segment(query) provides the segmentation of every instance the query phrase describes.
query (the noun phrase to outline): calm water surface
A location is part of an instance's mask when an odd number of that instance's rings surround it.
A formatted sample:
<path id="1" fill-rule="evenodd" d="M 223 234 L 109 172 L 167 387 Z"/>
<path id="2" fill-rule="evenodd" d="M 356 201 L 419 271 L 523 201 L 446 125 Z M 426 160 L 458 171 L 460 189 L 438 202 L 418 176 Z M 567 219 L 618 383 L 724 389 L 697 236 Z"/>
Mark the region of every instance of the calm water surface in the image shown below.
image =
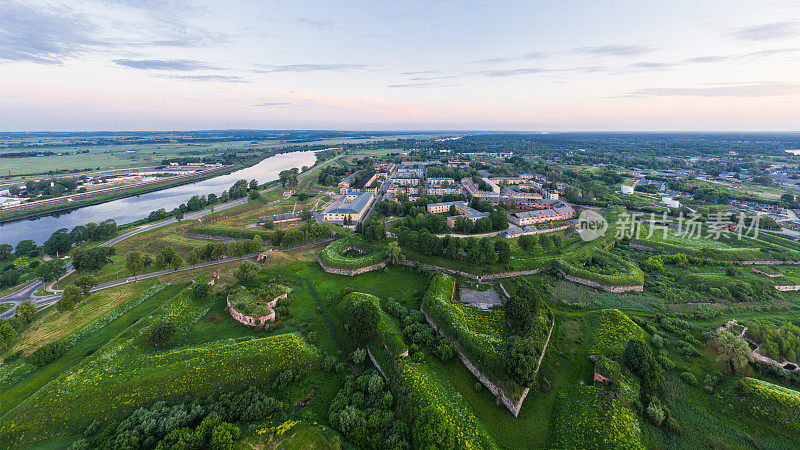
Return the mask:
<path id="1" fill-rule="evenodd" d="M 277 179 L 280 171 L 305 166 L 312 166 L 316 160 L 315 152 L 311 151 L 285 153 L 270 157 L 253 166 L 228 174 L 189 184 L 96 205 L 84 207 L 62 214 L 0 225 L 0 243 L 15 245 L 21 240 L 32 239 L 41 245 L 52 233 L 61 228 L 71 229 L 76 226 L 92 222 L 98 223 L 111 217 L 119 224 L 129 223 L 145 217 L 152 211 L 163 208 L 169 211 L 185 202 L 193 195 L 207 195 L 213 193 L 217 195 L 229 188 L 240 179 L 250 180 L 255 179 L 262 183 Z"/>

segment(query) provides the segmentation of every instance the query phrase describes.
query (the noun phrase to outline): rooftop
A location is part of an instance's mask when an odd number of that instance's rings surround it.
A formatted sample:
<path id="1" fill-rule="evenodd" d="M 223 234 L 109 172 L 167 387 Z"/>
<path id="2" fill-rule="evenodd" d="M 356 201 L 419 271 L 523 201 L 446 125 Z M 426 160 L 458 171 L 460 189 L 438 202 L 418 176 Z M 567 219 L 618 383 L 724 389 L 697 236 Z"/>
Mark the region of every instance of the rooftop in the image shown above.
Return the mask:
<path id="1" fill-rule="evenodd" d="M 329 214 L 359 214 L 369 203 L 374 195 L 372 192 L 350 192 L 335 203 L 324 213 Z M 352 195 L 356 195 L 355 199 L 348 202 L 347 198 Z"/>

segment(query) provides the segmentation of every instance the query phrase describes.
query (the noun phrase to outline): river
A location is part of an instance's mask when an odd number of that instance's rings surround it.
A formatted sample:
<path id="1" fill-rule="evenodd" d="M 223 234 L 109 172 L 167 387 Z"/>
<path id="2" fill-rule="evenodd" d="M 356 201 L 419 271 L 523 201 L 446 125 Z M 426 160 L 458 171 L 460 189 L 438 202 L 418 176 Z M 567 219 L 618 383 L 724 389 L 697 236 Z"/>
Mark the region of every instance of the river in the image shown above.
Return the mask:
<path id="1" fill-rule="evenodd" d="M 145 217 L 152 211 L 163 208 L 169 211 L 187 201 L 194 195 L 207 195 L 211 193 L 218 195 L 241 179 L 251 180 L 255 179 L 262 183 L 277 179 L 282 170 L 313 165 L 316 160 L 315 151 L 304 151 L 279 154 L 265 159 L 255 165 L 224 175 L 193 183 L 131 197 L 124 198 L 96 205 L 84 207 L 64 213 L 0 225 L 0 243 L 15 245 L 21 240 L 32 239 L 41 245 L 55 231 L 62 228 L 71 229 L 76 226 L 92 222 L 98 223 L 109 218 L 113 219 L 119 224 L 129 223 Z"/>

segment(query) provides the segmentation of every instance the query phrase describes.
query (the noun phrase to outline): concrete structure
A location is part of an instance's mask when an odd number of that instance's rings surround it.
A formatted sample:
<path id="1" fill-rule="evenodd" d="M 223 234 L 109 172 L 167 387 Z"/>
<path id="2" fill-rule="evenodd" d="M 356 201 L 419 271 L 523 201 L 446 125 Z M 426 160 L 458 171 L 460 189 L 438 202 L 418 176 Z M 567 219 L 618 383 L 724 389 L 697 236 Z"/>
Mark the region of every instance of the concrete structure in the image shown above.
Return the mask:
<path id="1" fill-rule="evenodd" d="M 457 201 L 455 202 L 447 202 L 435 203 L 427 205 L 427 212 L 436 214 L 447 213 L 450 211 L 451 206 L 454 206 L 458 215 L 447 217 L 447 226 L 454 229 L 456 218 L 463 217 L 474 222 L 480 218 L 489 216 L 489 213 L 478 211 L 472 208 L 464 201 Z"/>
<path id="2" fill-rule="evenodd" d="M 575 217 L 575 211 L 572 207 L 562 204 L 562 206 L 534 211 L 513 213 L 508 215 L 509 222 L 521 227 L 534 224 L 558 220 L 566 220 Z"/>
<path id="3" fill-rule="evenodd" d="M 258 224 L 263 226 L 267 222 L 279 223 L 283 223 L 302 220 L 302 211 L 296 211 L 294 212 L 289 212 L 285 213 L 259 217 Z"/>
<path id="4" fill-rule="evenodd" d="M 354 223 L 361 220 L 362 216 L 366 213 L 375 196 L 372 192 L 357 192 L 351 191 L 346 194 L 340 199 L 333 204 L 324 212 L 323 217 L 324 221 L 337 222 L 343 222 L 348 216 Z"/>
<path id="5" fill-rule="evenodd" d="M 529 181 L 521 177 L 490 177 L 489 179 L 494 183 L 498 185 L 503 185 L 501 184 L 510 185 L 516 185 L 525 184 Z"/>
<path id="6" fill-rule="evenodd" d="M 416 186 L 420 184 L 420 179 L 418 178 L 393 178 L 392 181 L 396 184 L 402 186 Z"/>
<path id="7" fill-rule="evenodd" d="M 490 179 L 488 178 L 483 178 L 483 181 L 487 184 L 488 184 L 494 194 L 500 194 L 501 190 L 499 186 Z"/>
<path id="8" fill-rule="evenodd" d="M 679 201 L 675 200 L 671 197 L 665 196 L 666 197 L 662 197 L 661 202 L 669 207 L 673 208 L 677 208 L 681 206 Z"/>
<path id="9" fill-rule="evenodd" d="M 621 193 L 624 194 L 633 194 L 634 192 L 634 187 L 632 186 L 626 185 L 622 185 L 621 188 Z"/>
<path id="10" fill-rule="evenodd" d="M 369 189 L 378 177 L 378 172 L 371 172 L 366 174 L 365 174 L 363 178 L 356 182 L 351 184 L 351 189 L 363 191 L 372 190 L 374 193 L 375 188 Z"/>
<path id="11" fill-rule="evenodd" d="M 434 195 L 439 196 L 451 194 L 452 195 L 457 195 L 462 193 L 462 187 L 452 179 L 448 178 L 428 178 L 426 182 L 425 190 L 428 195 Z"/>
<path id="12" fill-rule="evenodd" d="M 252 326 L 259 326 L 263 325 L 268 321 L 275 321 L 275 314 L 274 309 L 276 306 L 279 299 L 287 297 L 287 293 L 283 293 L 272 300 L 266 303 L 269 312 L 266 316 L 256 317 L 246 315 L 238 311 L 231 305 L 230 300 L 226 300 L 229 312 L 232 317 L 239 322 L 245 325 Z"/>

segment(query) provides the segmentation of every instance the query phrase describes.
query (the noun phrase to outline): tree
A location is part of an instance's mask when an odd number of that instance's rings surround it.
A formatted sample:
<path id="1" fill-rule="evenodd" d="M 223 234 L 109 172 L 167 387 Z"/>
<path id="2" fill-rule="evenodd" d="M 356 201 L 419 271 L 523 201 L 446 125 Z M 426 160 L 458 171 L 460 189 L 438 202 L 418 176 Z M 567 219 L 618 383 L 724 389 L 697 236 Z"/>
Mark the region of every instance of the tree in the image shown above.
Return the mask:
<path id="1" fill-rule="evenodd" d="M 718 359 L 727 363 L 731 375 L 735 375 L 737 369 L 741 369 L 747 366 L 749 362 L 753 361 L 753 354 L 746 341 L 726 330 L 714 332 L 712 337 L 710 343 L 718 354 Z"/>
<path id="2" fill-rule="evenodd" d="M 660 365 L 656 360 L 651 348 L 643 340 L 630 340 L 626 345 L 623 352 L 623 362 L 640 380 L 640 399 L 644 405 L 650 402 L 651 397 L 658 397 L 663 379 L 663 373 Z"/>
<path id="3" fill-rule="evenodd" d="M 509 243 L 505 240 L 499 240 L 494 242 L 494 249 L 497 254 L 498 262 L 504 264 L 509 262 L 511 254 L 511 249 Z"/>
<path id="4" fill-rule="evenodd" d="M 145 266 L 144 261 L 144 254 L 138 251 L 134 251 L 126 254 L 126 267 L 131 274 L 135 276 L 135 281 L 138 281 L 138 275 L 143 271 Z"/>
<path id="5" fill-rule="evenodd" d="M 177 327 L 173 322 L 167 321 L 162 321 L 157 323 L 151 328 L 148 340 L 150 344 L 156 347 L 162 347 L 170 343 L 177 331 Z"/>
<path id="6" fill-rule="evenodd" d="M 109 256 L 115 255 L 116 251 L 113 247 L 106 247 L 98 246 L 85 250 L 81 247 L 74 249 L 72 255 L 72 264 L 75 269 L 81 271 L 95 271 L 99 273 L 99 271 L 102 267 L 110 262 Z"/>
<path id="7" fill-rule="evenodd" d="M 213 450 L 232 450 L 234 447 L 234 441 L 239 439 L 241 435 L 240 428 L 230 423 L 224 422 L 215 426 L 212 430 L 211 437 L 209 443 L 209 448 Z"/>
<path id="8" fill-rule="evenodd" d="M 257 190 L 252 190 L 251 192 L 250 190 L 249 198 L 252 202 L 261 198 L 261 193 Z"/>
<path id="9" fill-rule="evenodd" d="M 106 239 L 111 238 L 115 234 L 117 230 L 117 226 L 116 222 L 112 219 L 107 219 L 100 223 L 97 230 L 98 235 L 98 239 Z"/>
<path id="10" fill-rule="evenodd" d="M 528 304 L 523 298 L 516 296 L 512 296 L 505 304 L 505 316 L 510 328 L 512 332 L 521 336 L 526 336 L 531 332 L 534 322 L 534 317 Z"/>
<path id="11" fill-rule="evenodd" d="M 245 260 L 240 263 L 235 270 L 233 275 L 238 281 L 242 283 L 246 283 L 254 280 L 260 269 L 258 265 L 254 262 L 249 260 Z"/>
<path id="12" fill-rule="evenodd" d="M 86 227 L 81 225 L 77 225 L 79 226 L 74 227 L 70 233 L 73 242 L 79 243 L 84 241 L 88 239 Z"/>
<path id="13" fill-rule="evenodd" d="M 182 221 L 184 217 L 184 213 L 180 209 L 176 208 L 173 210 L 173 214 L 176 220 L 176 221 L 180 222 Z"/>
<path id="14" fill-rule="evenodd" d="M 16 246 L 15 251 L 15 256 L 23 256 L 36 257 L 38 254 L 38 248 L 36 244 L 33 240 L 28 239 L 20 241 Z"/>
<path id="15" fill-rule="evenodd" d="M 348 331 L 358 342 L 363 343 L 369 342 L 376 336 L 379 317 L 379 313 L 376 306 L 372 302 L 366 301 L 361 301 L 357 303 L 349 305 L 348 309 L 348 321 L 347 323 Z"/>
<path id="16" fill-rule="evenodd" d="M 20 276 L 20 272 L 14 268 L 10 268 L 4 271 L 0 276 L 0 287 L 10 287 L 15 285 L 19 282 Z"/>
<path id="17" fill-rule="evenodd" d="M 213 290 L 212 286 L 207 283 L 201 282 L 196 282 L 193 286 L 191 296 L 192 300 L 201 301 L 208 300 L 211 296 Z"/>
<path id="18" fill-rule="evenodd" d="M 247 180 L 239 180 L 230 188 L 229 193 L 231 199 L 236 199 L 245 197 L 247 195 L 248 185 Z"/>
<path id="19" fill-rule="evenodd" d="M 73 285 L 69 285 L 65 287 L 61 298 L 57 301 L 56 306 L 57 310 L 61 312 L 72 310 L 77 303 L 83 301 L 84 297 L 82 290 L 77 286 Z"/>
<path id="20" fill-rule="evenodd" d="M 0 337 L 3 341 L 5 346 L 10 346 L 10 345 L 16 337 L 17 333 L 16 329 L 12 326 L 10 321 L 6 320 L 0 324 Z"/>
<path id="21" fill-rule="evenodd" d="M 373 218 L 369 218 L 363 225 L 361 231 L 362 234 L 367 241 L 372 242 L 379 241 L 385 238 L 386 232 L 384 225 L 380 222 Z"/>
<path id="22" fill-rule="evenodd" d="M 176 254 L 171 259 L 169 264 L 171 269 L 176 270 L 183 266 L 183 260 L 181 256 Z"/>
<path id="23" fill-rule="evenodd" d="M 35 314 L 37 309 L 30 299 L 24 301 L 18 305 L 15 311 L 16 314 L 23 323 L 27 323 L 31 322 Z"/>
<path id="24" fill-rule="evenodd" d="M 395 265 L 399 264 L 399 262 L 403 260 L 404 256 L 402 252 L 398 243 L 395 241 L 388 244 L 387 254 L 390 264 Z"/>
<path id="25" fill-rule="evenodd" d="M 99 283 L 98 279 L 94 276 L 90 274 L 87 274 L 80 277 L 75 281 L 75 285 L 81 288 L 85 296 L 88 296 L 92 288 L 98 285 Z"/>
<path id="26" fill-rule="evenodd" d="M 418 448 L 429 449 L 455 449 L 457 444 L 456 428 L 447 424 L 435 405 L 428 405 L 422 409 L 414 424 L 413 433 Z"/>
<path id="27" fill-rule="evenodd" d="M 57 279 L 66 272 L 64 261 L 59 259 L 52 259 L 54 260 L 46 261 L 39 265 L 36 270 L 36 276 L 46 283 Z"/>
<path id="28" fill-rule="evenodd" d="M 505 342 L 504 351 L 506 368 L 511 375 L 522 385 L 529 385 L 533 380 L 535 373 L 538 356 L 533 344 L 530 340 L 516 336 L 512 336 Z"/>
<path id="29" fill-rule="evenodd" d="M 72 246 L 72 236 L 68 233 L 66 228 L 63 228 L 50 235 L 50 239 L 46 240 L 42 247 L 46 255 L 52 255 L 57 257 L 62 253 L 67 253 Z"/>
<path id="30" fill-rule="evenodd" d="M 249 184 L 249 189 L 254 190 L 258 189 L 258 185 L 259 185 L 258 181 L 256 179 L 252 179 Z"/>
<path id="31" fill-rule="evenodd" d="M 162 269 L 171 266 L 173 259 L 178 256 L 174 249 L 170 247 L 166 247 L 156 256 L 155 262 L 156 268 Z"/>
<path id="32" fill-rule="evenodd" d="M 8 244 L 0 244 L 0 260 L 5 260 L 10 258 L 13 252 L 14 248 L 14 247 Z"/>

